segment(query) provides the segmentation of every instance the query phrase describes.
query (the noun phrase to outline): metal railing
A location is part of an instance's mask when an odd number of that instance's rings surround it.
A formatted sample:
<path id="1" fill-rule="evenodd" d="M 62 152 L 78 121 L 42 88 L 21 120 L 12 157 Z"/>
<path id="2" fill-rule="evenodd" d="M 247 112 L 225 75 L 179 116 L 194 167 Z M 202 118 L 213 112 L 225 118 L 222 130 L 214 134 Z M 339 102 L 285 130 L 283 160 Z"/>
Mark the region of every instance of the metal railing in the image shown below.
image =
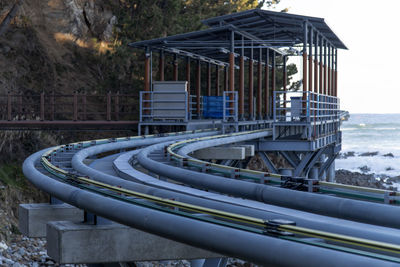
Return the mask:
<path id="1" fill-rule="evenodd" d="M 151 121 L 158 120 L 156 121 L 175 120 L 180 120 L 185 122 L 189 120 L 188 109 L 187 92 L 167 91 L 158 92 L 150 91 L 140 91 L 140 121 Z"/>
<path id="2" fill-rule="evenodd" d="M 275 122 L 308 122 L 335 121 L 340 119 L 340 105 L 339 98 L 332 96 L 324 95 L 308 91 L 306 92 L 301 91 L 297 92 L 287 91 L 275 91 L 273 97 L 273 117 Z"/>
<path id="3" fill-rule="evenodd" d="M 203 113 L 204 109 L 203 102 L 203 96 L 200 96 L 200 100 L 199 105 L 200 110 L 198 111 L 197 102 L 197 95 L 190 95 L 190 110 L 189 114 L 190 120 L 203 118 Z M 200 114 L 199 112 L 200 111 Z"/>
<path id="4" fill-rule="evenodd" d="M 136 119 L 137 113 L 137 97 L 133 95 L 114 93 L 109 92 L 103 95 L 82 93 L 64 94 L 47 93 L 43 92 L 39 94 L 15 93 L 9 92 L 0 96 L 0 120 L 15 121 L 13 120 L 24 121 L 30 120 L 51 121 L 59 120 L 62 121 L 69 121 L 104 120 L 108 121 L 129 120 Z"/>
<path id="5" fill-rule="evenodd" d="M 238 92 L 236 91 L 224 91 L 223 94 L 223 120 L 224 122 L 231 121 L 238 121 Z"/>

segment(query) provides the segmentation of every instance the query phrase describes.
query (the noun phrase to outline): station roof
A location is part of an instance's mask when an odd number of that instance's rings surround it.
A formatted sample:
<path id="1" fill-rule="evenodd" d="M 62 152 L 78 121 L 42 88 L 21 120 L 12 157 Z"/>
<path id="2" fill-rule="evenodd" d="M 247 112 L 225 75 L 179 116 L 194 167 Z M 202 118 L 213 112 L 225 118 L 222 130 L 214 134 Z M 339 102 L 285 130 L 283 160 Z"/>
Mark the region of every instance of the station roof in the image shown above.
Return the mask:
<path id="1" fill-rule="evenodd" d="M 130 43 L 129 46 L 137 48 L 144 48 L 149 47 L 158 49 L 162 49 L 168 52 L 196 57 L 205 61 L 210 61 L 216 64 L 226 64 L 225 62 L 227 58 L 226 54 L 230 52 L 231 40 L 231 35 L 233 31 L 235 34 L 235 52 L 240 53 L 239 49 L 243 47 L 250 47 L 251 40 L 254 48 L 253 54 L 253 58 L 257 59 L 261 56 L 258 47 L 266 48 L 268 47 L 280 54 L 285 54 L 281 50 L 274 48 L 274 44 L 269 40 L 261 40 L 231 25 L 223 25 L 225 26 L 214 27 L 203 30 L 186 33 L 160 38 Z M 250 57 L 251 53 L 249 49 L 245 49 L 245 57 Z"/>
<path id="2" fill-rule="evenodd" d="M 281 12 L 276 12 L 259 9 L 250 10 L 211 18 L 202 21 L 203 23 L 211 27 L 217 27 L 223 25 L 233 25 L 240 29 L 248 32 L 263 40 L 268 39 L 290 38 L 302 42 L 303 40 L 303 26 L 304 20 L 308 22 L 327 39 L 337 48 L 342 49 L 348 49 L 344 44 L 331 29 L 327 24 L 323 18 L 298 15 Z"/>
<path id="3" fill-rule="evenodd" d="M 203 23 L 211 28 L 208 29 L 132 43 L 128 45 L 137 48 L 143 48 L 158 49 L 173 53 L 198 59 L 220 65 L 227 65 L 227 54 L 231 49 L 232 32 L 234 32 L 234 41 L 235 53 L 244 52 L 244 56 L 263 60 L 265 56 L 260 48 L 269 48 L 279 54 L 286 54 L 279 48 L 286 47 L 292 47 L 303 43 L 304 35 L 304 21 L 306 21 L 335 47 L 338 48 L 347 49 L 343 43 L 329 27 L 322 18 L 303 16 L 279 12 L 275 12 L 258 9 L 245 11 L 212 18 L 204 20 Z M 251 47 L 255 49 L 242 49 Z"/>

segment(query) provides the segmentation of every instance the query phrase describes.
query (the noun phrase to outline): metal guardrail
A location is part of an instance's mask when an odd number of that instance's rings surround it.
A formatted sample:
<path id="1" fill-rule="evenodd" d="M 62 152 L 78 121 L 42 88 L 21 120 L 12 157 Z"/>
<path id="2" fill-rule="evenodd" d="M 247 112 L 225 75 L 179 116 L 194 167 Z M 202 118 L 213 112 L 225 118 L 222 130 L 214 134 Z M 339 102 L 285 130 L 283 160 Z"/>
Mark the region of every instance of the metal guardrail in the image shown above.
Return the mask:
<path id="1" fill-rule="evenodd" d="M 12 121 L 16 120 L 21 121 L 29 120 L 50 121 L 89 121 L 98 120 L 107 121 L 130 120 L 135 119 L 137 112 L 136 106 L 137 102 L 137 97 L 133 95 L 114 93 L 109 92 L 101 95 L 97 94 L 78 93 L 68 94 L 63 94 L 47 93 L 43 92 L 39 94 L 33 94 L 13 93 L 9 92 L 0 96 L 0 120 L 6 121 Z"/>
<path id="2" fill-rule="evenodd" d="M 340 120 L 340 103 L 339 98 L 307 91 L 307 92 L 300 91 L 296 92 L 290 91 L 275 91 L 273 97 L 273 117 L 275 122 L 312 122 L 310 123 L 336 120 Z"/>
<path id="3" fill-rule="evenodd" d="M 224 91 L 223 94 L 223 121 L 226 122 L 230 120 L 237 121 L 238 121 L 238 92 L 236 91 Z"/>
<path id="4" fill-rule="evenodd" d="M 181 120 L 187 122 L 189 118 L 188 109 L 187 92 L 167 91 L 158 92 L 150 91 L 140 91 L 140 121 L 143 121 L 147 120 L 151 121 L 158 120 Z M 160 98 L 158 96 L 164 96 Z"/>

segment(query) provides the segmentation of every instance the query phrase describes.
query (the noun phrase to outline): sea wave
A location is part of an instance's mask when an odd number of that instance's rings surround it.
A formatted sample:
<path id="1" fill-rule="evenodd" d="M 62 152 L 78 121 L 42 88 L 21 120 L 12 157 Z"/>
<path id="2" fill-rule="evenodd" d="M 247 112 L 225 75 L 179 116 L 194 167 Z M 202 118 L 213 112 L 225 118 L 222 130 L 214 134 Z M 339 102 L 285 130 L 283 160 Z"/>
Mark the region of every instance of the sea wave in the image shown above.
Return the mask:
<path id="1" fill-rule="evenodd" d="M 392 177 L 400 176 L 400 169 L 399 158 L 395 156 L 393 157 L 386 157 L 379 153 L 377 156 L 361 156 L 358 152 L 357 155 L 353 157 L 343 158 L 336 159 L 335 164 L 335 169 L 338 170 L 342 169 L 354 172 L 362 172 L 368 174 L 384 175 Z"/>

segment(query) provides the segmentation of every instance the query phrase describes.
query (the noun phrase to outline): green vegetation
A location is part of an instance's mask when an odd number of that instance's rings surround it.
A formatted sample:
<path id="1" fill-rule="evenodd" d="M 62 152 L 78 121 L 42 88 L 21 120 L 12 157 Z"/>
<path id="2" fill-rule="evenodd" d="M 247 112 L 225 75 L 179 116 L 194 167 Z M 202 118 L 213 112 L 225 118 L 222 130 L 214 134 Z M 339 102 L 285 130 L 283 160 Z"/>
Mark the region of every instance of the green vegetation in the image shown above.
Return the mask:
<path id="1" fill-rule="evenodd" d="M 1 163 L 0 166 L 0 182 L 5 185 L 15 187 L 22 189 L 24 189 L 27 185 L 27 181 L 24 177 L 23 173 L 22 172 L 21 163 L 17 162 L 12 162 L 10 163 Z"/>
<path id="2" fill-rule="evenodd" d="M 124 92 L 132 92 L 132 89 L 139 91 L 143 85 L 143 54 L 133 50 L 127 47 L 127 43 L 198 30 L 205 28 L 201 21 L 207 18 L 255 8 L 270 7 L 278 4 L 281 0 L 137 0 L 131 1 L 121 0 L 117 1 L 109 0 L 105 2 L 118 19 L 118 23 L 115 28 L 115 38 L 113 42 L 112 49 L 103 54 L 95 55 L 94 61 L 99 61 L 98 67 L 99 71 L 102 75 L 102 83 L 99 89 L 103 92 L 109 90 Z"/>

